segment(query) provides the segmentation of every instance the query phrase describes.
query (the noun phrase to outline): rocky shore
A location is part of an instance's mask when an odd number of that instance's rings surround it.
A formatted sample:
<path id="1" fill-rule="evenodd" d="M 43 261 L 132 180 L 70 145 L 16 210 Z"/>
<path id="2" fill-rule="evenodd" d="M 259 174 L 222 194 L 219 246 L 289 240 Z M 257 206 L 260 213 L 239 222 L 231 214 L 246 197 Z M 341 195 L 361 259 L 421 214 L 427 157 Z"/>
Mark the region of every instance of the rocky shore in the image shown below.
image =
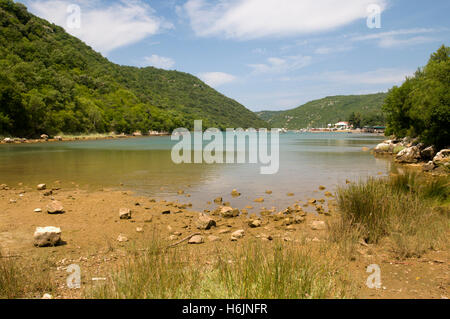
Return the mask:
<path id="1" fill-rule="evenodd" d="M 332 194 L 323 187 L 316 188 L 322 193 L 315 198 L 299 200 L 293 197 L 291 206 L 279 211 L 253 208 L 250 202 L 246 207 L 230 207 L 225 201 L 229 198 L 242 195 L 236 190 L 208 202 L 211 208 L 202 212 L 191 210 L 191 204 L 137 196 L 128 191 L 115 191 L 107 189 L 88 191 L 81 189 L 62 189 L 57 181 L 51 185 L 41 184 L 33 188 L 20 185 L 0 185 L 0 249 L 2 258 L 16 258 L 19 263 L 36 268 L 42 267 L 42 260 L 48 260 L 52 279 L 57 287 L 47 298 L 81 298 L 85 290 L 68 289 L 66 285 L 67 267 L 72 264 L 78 264 L 83 272 L 83 287 L 91 287 L 108 280 L 116 268 L 144 249 L 149 242 L 158 241 L 167 249 L 176 248 L 185 254 L 198 256 L 199 267 L 209 267 L 211 258 L 217 254 L 217 247 L 231 251 L 240 247 L 245 248 L 255 241 L 272 248 L 279 244 L 308 250 L 312 258 L 323 258 L 324 251 L 331 252 L 336 250 L 329 240 L 330 224 L 338 219 L 336 202 Z M 398 272 L 385 251 L 378 247 L 362 242 L 347 266 L 352 270 L 355 281 L 363 283 L 367 276 L 365 270 L 367 264 L 379 263 Z M 399 292 L 393 286 L 404 286 L 403 282 L 396 282 L 396 275 L 391 282 L 385 278 L 389 291 L 372 291 L 362 285 L 359 297 L 398 297 Z M 409 267 L 404 276 L 409 276 L 417 270 Z M 433 253 L 430 260 L 443 258 L 439 253 Z M 439 298 L 439 291 L 427 292 Z M 265 197 L 269 198 L 273 191 L 267 191 Z M 186 200 L 185 196 L 180 196 L 180 200 Z M 434 269 L 445 267 L 438 265 Z M 179 193 L 187 194 L 188 190 Z M 412 294 L 405 296 L 416 297 Z"/>
<path id="2" fill-rule="evenodd" d="M 450 149 L 447 148 L 439 150 L 434 146 L 428 146 L 420 143 L 418 139 L 414 139 L 407 137 L 400 139 L 392 139 L 384 141 L 375 147 L 374 153 L 380 155 L 387 155 L 394 156 L 396 162 L 402 164 L 406 164 L 418 166 L 425 172 L 430 172 L 438 174 L 444 174 L 450 172 Z"/>
<path id="3" fill-rule="evenodd" d="M 147 136 L 167 136 L 171 134 L 163 132 L 150 132 L 146 136 L 139 132 L 136 132 L 132 134 L 117 134 L 113 133 L 109 134 L 78 135 L 70 136 L 55 136 L 51 137 L 45 134 L 44 133 L 40 138 L 32 139 L 12 137 L 7 137 L 0 140 L 0 144 L 31 144 L 51 142 L 60 142 L 77 141 L 94 140 L 98 140 L 117 139 L 138 137 Z"/>

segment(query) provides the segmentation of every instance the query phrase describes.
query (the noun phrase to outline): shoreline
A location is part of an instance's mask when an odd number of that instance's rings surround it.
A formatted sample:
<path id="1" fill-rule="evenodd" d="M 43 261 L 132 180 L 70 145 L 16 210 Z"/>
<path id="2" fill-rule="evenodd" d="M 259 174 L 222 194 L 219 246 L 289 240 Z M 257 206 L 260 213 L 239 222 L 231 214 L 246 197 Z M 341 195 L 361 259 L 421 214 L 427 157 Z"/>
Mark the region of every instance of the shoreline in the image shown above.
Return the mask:
<path id="1" fill-rule="evenodd" d="M 158 134 L 151 134 L 147 135 L 137 134 L 117 134 L 113 135 L 109 134 L 75 135 L 68 135 L 56 136 L 52 138 L 41 138 L 31 139 L 15 137 L 4 137 L 0 138 L 0 145 L 32 144 L 63 142 L 83 141 L 104 140 L 127 139 L 135 138 L 156 137 L 166 137 L 172 135 L 169 133 L 160 133 Z M 345 131 L 308 131 L 305 133 L 332 133 L 363 134 L 377 136 L 384 136 L 383 134 L 377 133 L 364 132 L 353 130 L 347 130 Z M 295 133 L 301 133 L 303 132 L 289 131 Z"/>
<path id="2" fill-rule="evenodd" d="M 115 135 L 105 135 L 99 134 L 87 135 L 63 136 L 51 138 L 30 139 L 22 138 L 4 138 L 0 140 L 0 145 L 28 144 L 52 143 L 57 142 L 65 142 L 82 141 L 105 140 L 126 139 L 148 137 L 159 137 L 170 136 L 170 134 L 162 133 L 161 134 L 141 135 L 133 135 L 135 134 L 127 135 L 123 134 Z"/>
<path id="3" fill-rule="evenodd" d="M 345 296 L 352 298 L 417 298 L 415 291 L 417 285 L 416 280 L 410 279 L 410 285 L 401 281 L 391 272 L 400 273 L 408 278 L 424 277 L 423 260 L 446 260 L 450 251 L 430 251 L 421 258 L 408 258 L 408 263 L 400 263 L 385 244 L 369 244 L 362 242 L 352 249 L 350 258 L 336 255 L 336 248 L 344 243 L 330 241 L 330 227 L 340 219 L 340 213 L 336 205 L 336 195 L 319 186 L 320 195 L 313 199 L 292 199 L 292 205 L 280 211 L 260 211 L 251 208 L 251 201 L 246 207 L 228 208 L 222 199 L 209 199 L 216 209 L 202 212 L 193 210 L 182 195 L 179 201 L 156 200 L 146 196 L 137 196 L 134 192 L 105 189 L 90 191 L 78 188 L 68 190 L 61 188 L 58 182 L 40 189 L 22 186 L 10 187 L 0 184 L 0 248 L 3 258 L 13 258 L 18 262 L 40 269 L 43 259 L 50 263 L 48 271 L 55 287 L 46 292 L 58 299 L 85 298 L 89 290 L 99 286 L 98 277 L 109 283 L 118 268 L 125 267 L 131 258 L 137 258 L 146 250 L 148 242 L 158 242 L 168 248 L 172 247 L 183 256 L 196 256 L 196 267 L 209 269 L 220 247 L 221 254 L 250 249 L 256 243 L 268 250 L 268 254 L 277 247 L 307 252 L 312 261 L 339 265 L 341 271 L 351 276 L 351 282 L 360 283 L 357 289 Z M 62 245 L 38 248 L 33 246 L 33 233 L 36 227 L 58 226 L 62 231 Z M 383 285 L 389 288 L 374 291 L 364 286 L 367 264 L 381 264 L 384 270 Z M 66 269 L 69 264 L 79 264 L 83 273 L 83 290 L 68 289 L 65 285 Z M 428 298 L 439 298 L 447 293 L 432 288 L 433 276 L 422 296 Z M 46 207 L 54 201 L 61 203 L 64 212 L 57 214 L 49 214 Z M 436 261 L 428 276 L 434 273 L 443 274 L 447 265 Z M 122 219 L 120 215 L 122 208 L 130 209 L 131 217 Z M 200 238 L 198 243 L 191 243 L 192 236 Z M 307 212 L 307 207 L 315 208 L 315 213 Z M 264 196 L 268 199 L 272 195 L 268 193 Z M 32 298 L 42 298 L 35 294 Z M 329 257 L 323 259 L 324 253 Z"/>

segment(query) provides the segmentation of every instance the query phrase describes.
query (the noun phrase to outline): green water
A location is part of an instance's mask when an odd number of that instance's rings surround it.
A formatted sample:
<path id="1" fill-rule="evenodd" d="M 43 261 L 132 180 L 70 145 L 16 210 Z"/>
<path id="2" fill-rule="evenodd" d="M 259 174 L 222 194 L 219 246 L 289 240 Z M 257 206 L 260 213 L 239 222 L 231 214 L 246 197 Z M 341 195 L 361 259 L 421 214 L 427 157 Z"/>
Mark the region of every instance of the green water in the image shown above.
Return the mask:
<path id="1" fill-rule="evenodd" d="M 363 152 L 362 147 L 372 148 L 384 138 L 372 135 L 332 133 L 290 133 L 280 135 L 280 169 L 276 175 L 260 175 L 260 164 L 174 164 L 171 159 L 171 149 L 174 144 L 169 137 L 150 137 L 127 139 L 33 144 L 0 145 L 0 184 L 16 185 L 20 183 L 31 186 L 44 182 L 50 186 L 56 181 L 60 181 L 63 187 L 80 187 L 95 190 L 103 188 L 132 190 L 140 194 L 155 198 L 163 198 L 193 203 L 196 209 L 208 208 L 206 202 L 220 196 L 238 207 L 247 205 L 258 197 L 263 197 L 267 200 L 261 205 L 267 208 L 288 206 L 295 200 L 304 200 L 310 197 L 319 197 L 318 188 L 321 184 L 331 191 L 338 185 L 344 183 L 346 179 L 353 180 L 379 175 L 379 171 L 385 175 L 395 168 L 390 160 L 376 158 L 368 152 Z M 235 188 L 242 192 L 242 197 L 233 200 L 229 194 Z M 178 190 L 183 190 L 192 197 L 178 196 Z M 265 194 L 265 190 L 273 190 L 273 195 L 269 196 Z M 295 197 L 286 197 L 288 192 L 295 193 Z"/>

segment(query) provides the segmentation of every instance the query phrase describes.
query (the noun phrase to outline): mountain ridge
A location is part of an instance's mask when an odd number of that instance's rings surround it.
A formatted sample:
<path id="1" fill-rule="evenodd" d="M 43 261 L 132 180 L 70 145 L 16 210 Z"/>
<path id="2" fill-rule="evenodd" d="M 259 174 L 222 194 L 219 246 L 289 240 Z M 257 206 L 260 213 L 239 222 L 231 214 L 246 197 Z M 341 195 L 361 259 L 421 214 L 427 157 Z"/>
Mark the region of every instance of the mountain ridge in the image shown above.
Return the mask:
<path id="1" fill-rule="evenodd" d="M 311 101 L 298 107 L 292 109 L 280 111 L 261 111 L 256 113 L 259 117 L 269 123 L 270 126 L 291 129 L 300 129 L 316 127 L 327 127 L 328 124 L 334 124 L 340 121 L 348 121 L 352 113 L 359 113 L 363 117 L 365 122 L 375 125 L 380 125 L 384 123 L 384 119 L 382 111 L 382 106 L 387 93 L 374 93 L 376 94 L 358 95 L 346 95 L 330 96 L 320 99 Z"/>
<path id="2" fill-rule="evenodd" d="M 223 129 L 229 127 L 266 127 L 267 123 L 236 101 L 218 92 L 193 75 L 183 72 L 162 70 L 151 67 L 141 68 L 119 65 L 111 62 L 80 40 L 70 35 L 62 28 L 30 13 L 24 5 L 10 0 L 0 0 L 0 134 L 10 134 L 18 136 L 34 136 L 42 134 L 104 132 L 115 131 L 119 133 L 146 132 L 150 130 L 169 131 L 179 127 L 192 128 L 194 121 L 202 119 L 205 127 L 217 127 Z"/>

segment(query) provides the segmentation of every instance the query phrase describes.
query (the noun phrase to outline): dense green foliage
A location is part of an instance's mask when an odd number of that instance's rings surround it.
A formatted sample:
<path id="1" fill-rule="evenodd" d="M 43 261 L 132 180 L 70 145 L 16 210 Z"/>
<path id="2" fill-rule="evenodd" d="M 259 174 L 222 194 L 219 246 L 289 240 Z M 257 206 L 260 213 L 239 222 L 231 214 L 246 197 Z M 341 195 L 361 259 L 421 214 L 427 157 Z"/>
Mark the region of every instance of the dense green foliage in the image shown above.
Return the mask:
<path id="1" fill-rule="evenodd" d="M 442 46 L 437 52 L 432 55 L 428 63 L 423 69 L 419 69 L 413 77 L 407 79 L 401 87 L 396 86 L 390 90 L 383 108 L 387 115 L 388 125 L 387 133 L 402 137 L 406 136 L 419 137 L 424 143 L 429 145 L 433 144 L 439 147 L 450 146 L 450 47 Z"/>
<path id="2" fill-rule="evenodd" d="M 41 134 L 105 132 L 112 131 L 130 133 L 134 131 L 163 130 L 169 131 L 178 127 L 192 128 L 194 119 L 204 119 L 204 127 L 267 127 L 266 123 L 237 102 L 228 98 L 209 87 L 197 78 L 189 74 L 152 68 L 125 67 L 113 64 L 79 40 L 69 35 L 61 28 L 29 13 L 24 5 L 8 0 L 0 0 L 0 134 L 23 136 L 33 136 Z"/>
<path id="3" fill-rule="evenodd" d="M 359 124 L 363 126 L 384 125 L 384 118 L 381 109 L 386 94 L 381 93 L 377 94 L 352 96 L 335 96 L 313 101 L 294 109 L 286 111 L 266 111 L 258 113 L 261 119 L 265 120 L 273 127 L 277 127 L 291 129 L 295 129 L 325 127 L 329 124 L 334 124 L 340 121 L 348 121 L 352 114 L 359 114 L 361 120 Z"/>

